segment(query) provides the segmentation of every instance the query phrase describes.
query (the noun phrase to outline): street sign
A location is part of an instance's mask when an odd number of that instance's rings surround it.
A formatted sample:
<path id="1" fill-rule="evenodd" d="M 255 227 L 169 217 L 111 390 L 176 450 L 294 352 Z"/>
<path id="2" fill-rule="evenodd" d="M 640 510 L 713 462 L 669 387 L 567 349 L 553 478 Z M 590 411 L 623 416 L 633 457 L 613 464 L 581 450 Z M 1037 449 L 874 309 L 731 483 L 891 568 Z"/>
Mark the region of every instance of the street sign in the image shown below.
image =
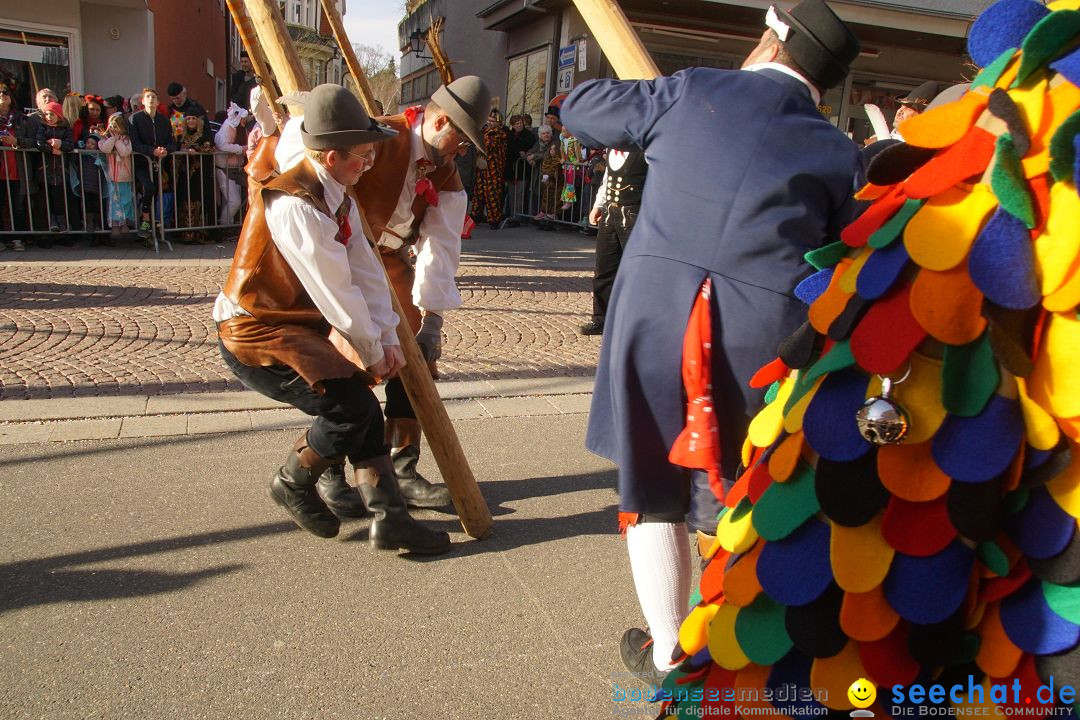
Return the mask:
<path id="1" fill-rule="evenodd" d="M 577 44 L 559 48 L 559 69 L 561 70 L 565 68 L 574 66 L 576 59 Z"/>
<path id="2" fill-rule="evenodd" d="M 573 89 L 574 71 L 574 67 L 572 64 L 571 66 L 559 69 L 557 79 L 557 93 L 565 93 L 569 92 Z"/>

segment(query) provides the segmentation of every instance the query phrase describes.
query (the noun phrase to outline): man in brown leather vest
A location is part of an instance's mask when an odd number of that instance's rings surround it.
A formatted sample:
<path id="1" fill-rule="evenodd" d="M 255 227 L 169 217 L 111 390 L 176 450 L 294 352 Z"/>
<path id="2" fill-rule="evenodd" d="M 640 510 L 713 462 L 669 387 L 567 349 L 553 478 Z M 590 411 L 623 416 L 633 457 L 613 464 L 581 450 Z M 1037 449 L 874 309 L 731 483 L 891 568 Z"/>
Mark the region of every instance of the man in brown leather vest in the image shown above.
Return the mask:
<path id="1" fill-rule="evenodd" d="M 338 534 L 338 516 L 374 515 L 368 536 L 373 547 L 439 554 L 450 549 L 449 535 L 423 527 L 409 516 L 385 442 L 382 413 L 370 386 L 376 377 L 393 378 L 405 363 L 396 333 L 398 321 L 378 259 L 363 232 L 360 217 L 347 191 L 373 161 L 376 145 L 393 137 L 396 131 L 371 121 L 357 98 L 340 86 L 327 84 L 310 91 L 299 132 L 307 155 L 286 172 L 268 181 L 247 214 L 230 273 L 214 308 L 223 359 L 246 386 L 316 417 L 311 427 L 299 440 L 271 482 L 270 495 L 301 527 L 324 538 Z M 324 472 L 348 457 L 354 467 L 360 495 L 343 483 L 335 485 Z M 328 336 L 335 328 L 353 348 L 368 371 L 362 371 L 334 347 Z"/>
<path id="2" fill-rule="evenodd" d="M 491 90 L 476 76 L 464 76 L 436 90 L 428 106 L 411 108 L 400 114 L 378 119 L 398 132 L 396 136 L 377 145 L 374 165 L 354 186 L 395 291 L 433 375 L 437 377 L 434 363 L 440 356 L 443 313 L 462 304 L 455 280 L 460 254 L 460 240 L 468 202 L 454 160 L 472 145 L 484 152 L 482 128 L 491 107 Z M 420 427 L 400 379 L 394 378 L 386 384 L 385 433 L 403 496 L 412 507 L 444 507 L 452 503 L 446 486 L 431 484 L 415 470 L 420 456 Z M 284 130 L 275 152 L 278 168 L 286 172 L 300 157 L 293 120 Z M 344 467 L 335 465 L 327 472 L 344 482 Z"/>

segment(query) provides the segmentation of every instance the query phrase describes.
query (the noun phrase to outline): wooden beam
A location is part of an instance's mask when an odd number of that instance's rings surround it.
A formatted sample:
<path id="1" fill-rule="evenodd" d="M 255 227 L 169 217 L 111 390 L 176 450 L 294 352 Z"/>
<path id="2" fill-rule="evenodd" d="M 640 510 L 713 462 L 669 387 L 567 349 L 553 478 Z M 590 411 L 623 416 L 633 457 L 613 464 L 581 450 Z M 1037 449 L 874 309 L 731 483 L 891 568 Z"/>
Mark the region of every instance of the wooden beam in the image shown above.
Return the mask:
<path id="1" fill-rule="evenodd" d="M 576 6 L 615 72 L 620 79 L 642 79 L 649 80 L 658 77 L 661 73 L 619 6 L 617 0 L 573 0 Z"/>
<path id="2" fill-rule="evenodd" d="M 388 280 L 388 288 L 394 310 L 401 319 L 396 331 L 407 363 L 400 373 L 406 390 L 453 501 L 464 530 L 470 537 L 483 538 L 491 531 L 492 519 L 425 362 L 406 319 L 399 300 Z M 287 33 L 275 0 L 245 0 L 259 40 L 284 93 L 310 89 L 305 76 L 299 70 L 299 59 Z M 349 189 L 363 221 L 364 233 L 370 238 L 374 237 L 355 194 Z"/>
<path id="3" fill-rule="evenodd" d="M 257 41 L 257 35 L 245 8 L 243 0 L 225 0 L 228 6 L 242 43 L 247 53 L 258 83 L 266 100 L 276 119 L 283 125 L 285 118 L 285 112 L 277 102 L 277 98 L 281 95 L 273 80 L 273 74 L 265 54 Z"/>
<path id="4" fill-rule="evenodd" d="M 369 116 L 374 117 L 384 114 L 378 110 L 376 99 L 360 63 L 345 31 L 340 14 L 337 9 L 334 0 L 321 0 L 321 4 L 326 17 L 329 21 L 331 29 L 359 91 L 359 96 Z"/>
<path id="5" fill-rule="evenodd" d="M 262 49 L 279 87 L 283 94 L 299 91 L 311 90 L 298 55 L 293 45 L 276 1 L 272 0 L 244 0 L 255 36 L 255 41 Z M 290 106 L 291 114 L 303 114 L 302 106 Z"/>

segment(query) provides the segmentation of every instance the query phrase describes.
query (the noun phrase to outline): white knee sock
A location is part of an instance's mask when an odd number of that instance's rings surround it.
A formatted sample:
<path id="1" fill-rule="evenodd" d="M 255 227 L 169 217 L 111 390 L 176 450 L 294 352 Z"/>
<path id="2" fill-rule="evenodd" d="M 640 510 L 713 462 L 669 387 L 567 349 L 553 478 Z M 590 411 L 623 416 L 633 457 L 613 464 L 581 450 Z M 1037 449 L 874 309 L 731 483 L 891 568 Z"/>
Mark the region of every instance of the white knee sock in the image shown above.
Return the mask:
<path id="1" fill-rule="evenodd" d="M 627 531 L 626 540 L 637 597 L 653 639 L 653 660 L 658 669 L 665 670 L 672 668 L 671 655 L 677 642 L 679 629 L 688 612 L 691 573 L 689 540 L 685 523 L 654 523 L 648 522 L 630 526 Z"/>

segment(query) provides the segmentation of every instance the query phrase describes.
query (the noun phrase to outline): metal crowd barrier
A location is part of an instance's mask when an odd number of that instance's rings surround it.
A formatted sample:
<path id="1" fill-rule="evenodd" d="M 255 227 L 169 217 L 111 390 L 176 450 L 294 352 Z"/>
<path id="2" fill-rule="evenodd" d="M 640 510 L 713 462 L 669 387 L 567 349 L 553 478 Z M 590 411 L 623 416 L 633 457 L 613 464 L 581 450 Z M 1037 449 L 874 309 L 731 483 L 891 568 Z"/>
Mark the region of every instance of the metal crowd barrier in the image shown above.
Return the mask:
<path id="1" fill-rule="evenodd" d="M 588 218 L 595 196 L 595 186 L 588 181 L 589 163 L 561 163 L 557 173 L 549 174 L 546 180 L 539 161 L 532 165 L 525 159 L 518 159 L 516 169 L 517 181 L 508 181 L 507 220 L 530 221 L 572 227 L 589 227 Z M 572 200 L 565 200 L 564 190 L 567 186 L 572 189 Z"/>
<path id="2" fill-rule="evenodd" d="M 208 231 L 229 228 L 239 228 L 247 209 L 247 178 L 243 165 L 247 155 L 218 151 L 204 153 L 179 151 L 162 159 L 169 171 L 173 196 L 172 212 L 165 215 L 161 230 L 163 241 L 173 247 L 167 238 L 169 234 L 189 234 L 189 239 L 198 242 Z M 165 191 L 162 184 L 158 184 L 159 201 L 165 206 Z"/>
<path id="3" fill-rule="evenodd" d="M 90 159 L 105 162 L 108 155 L 94 150 L 77 150 L 57 156 L 31 148 L 0 147 L 0 241 L 28 237 L 51 241 L 63 238 L 110 235 L 111 189 L 104 170 Z M 224 152 L 196 153 L 178 152 L 160 159 L 132 152 L 132 177 L 117 188 L 130 198 L 133 215 L 123 229 L 124 234 L 138 233 L 159 252 L 161 242 L 173 249 L 169 236 L 176 233 L 196 233 L 240 227 L 246 207 L 246 176 L 241 165 L 235 164 L 245 156 Z M 148 209 L 148 230 L 139 230 L 144 220 L 143 207 Z M 163 166 L 169 179 L 163 183 Z"/>

